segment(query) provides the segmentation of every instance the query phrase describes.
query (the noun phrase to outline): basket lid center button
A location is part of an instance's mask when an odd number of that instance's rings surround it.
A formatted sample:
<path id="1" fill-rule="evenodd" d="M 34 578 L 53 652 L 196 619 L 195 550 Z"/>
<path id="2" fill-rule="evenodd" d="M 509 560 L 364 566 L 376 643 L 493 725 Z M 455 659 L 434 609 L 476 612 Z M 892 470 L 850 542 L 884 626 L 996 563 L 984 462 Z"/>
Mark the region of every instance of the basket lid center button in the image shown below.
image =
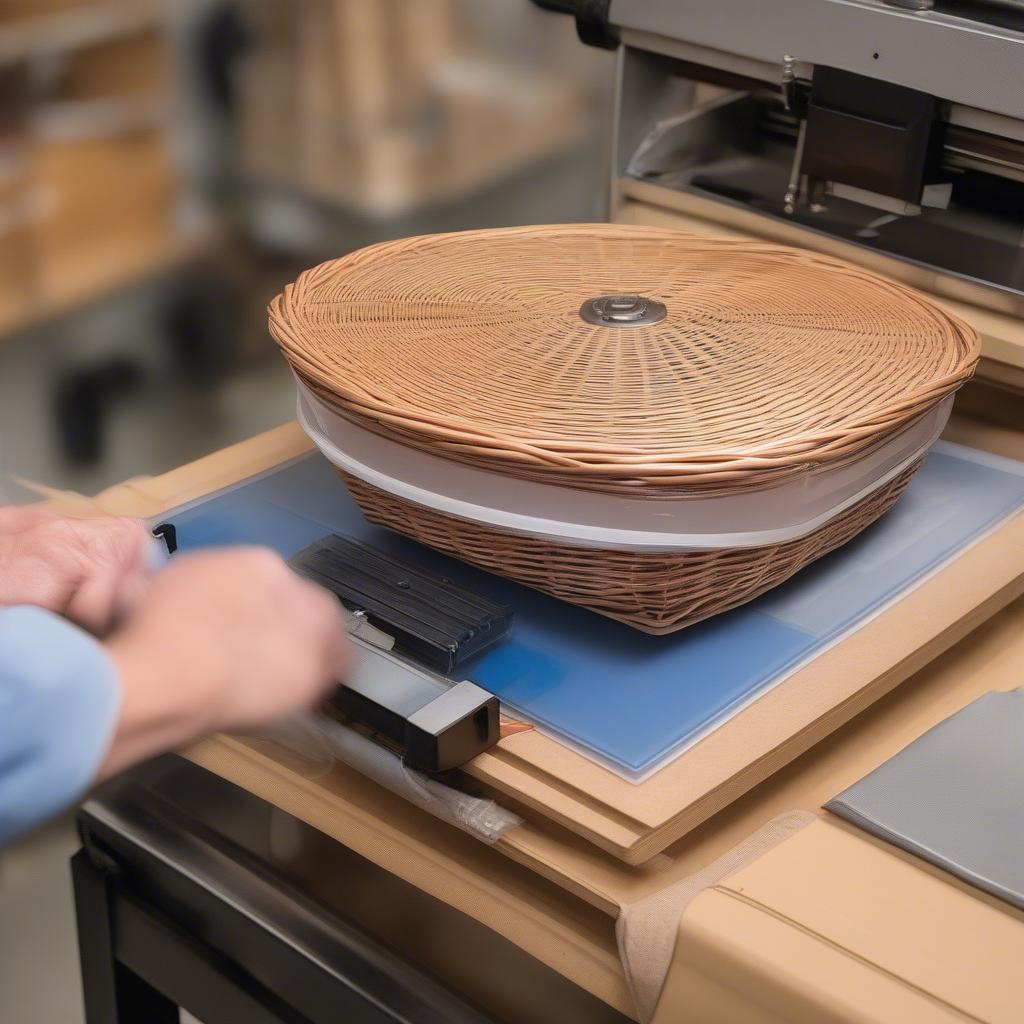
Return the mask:
<path id="1" fill-rule="evenodd" d="M 584 302 L 580 309 L 580 315 L 586 322 L 607 326 L 635 326 L 655 324 L 666 317 L 666 308 L 661 302 L 635 294 L 615 294 L 595 297 Z"/>
<path id="2" fill-rule="evenodd" d="M 646 312 L 647 306 L 646 302 L 638 295 L 624 295 L 622 296 L 612 296 L 605 299 L 599 299 L 598 303 L 604 316 L 610 319 L 636 319 L 642 316 Z"/>

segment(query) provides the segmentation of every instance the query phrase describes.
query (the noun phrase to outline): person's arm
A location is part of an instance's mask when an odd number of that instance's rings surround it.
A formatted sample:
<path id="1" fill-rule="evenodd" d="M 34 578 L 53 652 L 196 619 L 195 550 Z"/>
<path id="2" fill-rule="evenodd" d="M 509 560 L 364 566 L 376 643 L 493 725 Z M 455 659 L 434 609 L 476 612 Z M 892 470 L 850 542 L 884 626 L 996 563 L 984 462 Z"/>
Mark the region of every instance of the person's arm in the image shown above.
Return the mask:
<path id="1" fill-rule="evenodd" d="M 264 548 L 238 548 L 178 556 L 152 580 L 145 598 L 120 629 L 108 638 L 106 647 L 122 679 L 124 694 L 118 725 L 98 776 L 102 779 L 138 761 L 211 732 L 261 728 L 297 709 L 312 707 L 343 678 L 349 660 L 348 636 L 340 602 L 331 594 L 294 574 L 277 554 Z"/>
<path id="2" fill-rule="evenodd" d="M 258 728 L 298 708 L 311 706 L 342 678 L 347 658 L 345 624 L 336 598 L 295 575 L 277 555 L 265 549 L 239 549 L 180 556 L 148 581 L 145 596 L 102 643 L 47 610 L 25 607 L 0 609 L 0 846 L 75 801 L 90 785 L 140 761 L 216 730 Z"/>
<path id="3" fill-rule="evenodd" d="M 0 607 L 29 605 L 54 611 L 96 635 L 104 635 L 144 597 L 151 571 L 161 563 L 161 547 L 140 521 L 123 518 L 64 518 L 42 504 L 23 506 L 0 507 Z"/>
<path id="4" fill-rule="evenodd" d="M 0 609 L 0 847 L 77 800 L 98 772 L 115 733 L 121 704 L 121 689 L 115 665 L 103 646 L 87 633 L 53 613 L 40 608 L 23 606 Z"/>

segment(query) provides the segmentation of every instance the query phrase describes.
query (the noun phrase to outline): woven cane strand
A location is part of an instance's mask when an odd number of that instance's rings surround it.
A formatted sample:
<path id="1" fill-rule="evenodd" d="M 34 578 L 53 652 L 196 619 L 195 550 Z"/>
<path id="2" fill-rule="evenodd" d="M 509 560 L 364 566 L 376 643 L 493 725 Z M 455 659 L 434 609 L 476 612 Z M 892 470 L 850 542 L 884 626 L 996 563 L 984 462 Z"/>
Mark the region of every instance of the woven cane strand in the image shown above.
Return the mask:
<path id="1" fill-rule="evenodd" d="M 482 524 L 463 521 L 423 507 L 404 502 L 348 474 L 340 474 L 367 519 L 462 560 L 652 634 L 670 633 L 746 602 L 791 577 L 795 572 L 850 540 L 887 511 L 897 501 L 921 463 L 916 464 L 811 534 L 787 543 L 757 547 L 669 553 L 612 551 L 572 547 L 503 532 Z"/>

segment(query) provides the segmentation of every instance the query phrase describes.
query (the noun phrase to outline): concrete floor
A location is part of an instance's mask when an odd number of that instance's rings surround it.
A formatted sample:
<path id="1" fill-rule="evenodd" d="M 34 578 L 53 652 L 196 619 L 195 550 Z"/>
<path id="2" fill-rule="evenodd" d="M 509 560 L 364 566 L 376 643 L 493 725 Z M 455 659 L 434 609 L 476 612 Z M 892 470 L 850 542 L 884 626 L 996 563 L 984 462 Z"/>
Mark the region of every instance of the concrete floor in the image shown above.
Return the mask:
<path id="1" fill-rule="evenodd" d="M 78 845 L 70 818 L 55 823 L 0 855 L 0 1020 L 14 1024 L 78 1024 L 83 1021 L 71 889 L 69 858 Z"/>
<path id="2" fill-rule="evenodd" d="M 6 1024 L 84 1024 L 69 859 L 79 846 L 70 815 L 53 823 L 0 855 L 0 1019 Z M 182 1013 L 181 1024 L 199 1024 L 192 1016 Z"/>

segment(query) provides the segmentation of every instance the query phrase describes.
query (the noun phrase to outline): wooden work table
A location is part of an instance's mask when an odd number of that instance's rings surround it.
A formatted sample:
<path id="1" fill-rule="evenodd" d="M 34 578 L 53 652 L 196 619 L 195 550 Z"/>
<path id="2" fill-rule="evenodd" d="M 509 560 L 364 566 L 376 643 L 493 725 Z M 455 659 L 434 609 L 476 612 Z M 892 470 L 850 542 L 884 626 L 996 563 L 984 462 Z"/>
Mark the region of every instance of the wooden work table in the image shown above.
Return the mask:
<path id="1" fill-rule="evenodd" d="M 964 1013 L 986 1020 L 1013 1020 L 1013 1006 L 1024 1005 L 1024 914 L 820 811 L 822 804 L 947 716 L 988 690 L 1013 688 L 1024 682 L 1024 600 L 1003 593 L 998 610 L 962 620 L 934 651 L 921 651 L 896 688 L 880 698 L 642 865 L 631 867 L 545 817 L 526 811 L 527 822 L 492 848 L 430 817 L 343 766 L 313 781 L 235 738 L 215 737 L 186 752 L 188 757 L 314 827 L 388 871 L 478 920 L 628 1016 L 636 1013 L 615 942 L 615 920 L 625 908 L 697 874 L 778 815 L 797 810 L 818 813 L 820 818 L 727 880 L 702 890 L 683 916 L 657 1022 L 682 1020 L 680 1007 L 701 1008 L 697 1019 L 891 1020 L 891 1007 L 902 1006 L 901 1020 L 961 1019 Z M 101 493 L 92 504 L 96 510 L 154 518 L 309 451 L 309 443 L 293 423 L 161 476 L 131 481 Z M 1024 434 L 1006 428 L 956 419 L 949 432 L 957 440 L 1024 457 Z M 1024 544 L 1006 554 L 1024 561 Z"/>

